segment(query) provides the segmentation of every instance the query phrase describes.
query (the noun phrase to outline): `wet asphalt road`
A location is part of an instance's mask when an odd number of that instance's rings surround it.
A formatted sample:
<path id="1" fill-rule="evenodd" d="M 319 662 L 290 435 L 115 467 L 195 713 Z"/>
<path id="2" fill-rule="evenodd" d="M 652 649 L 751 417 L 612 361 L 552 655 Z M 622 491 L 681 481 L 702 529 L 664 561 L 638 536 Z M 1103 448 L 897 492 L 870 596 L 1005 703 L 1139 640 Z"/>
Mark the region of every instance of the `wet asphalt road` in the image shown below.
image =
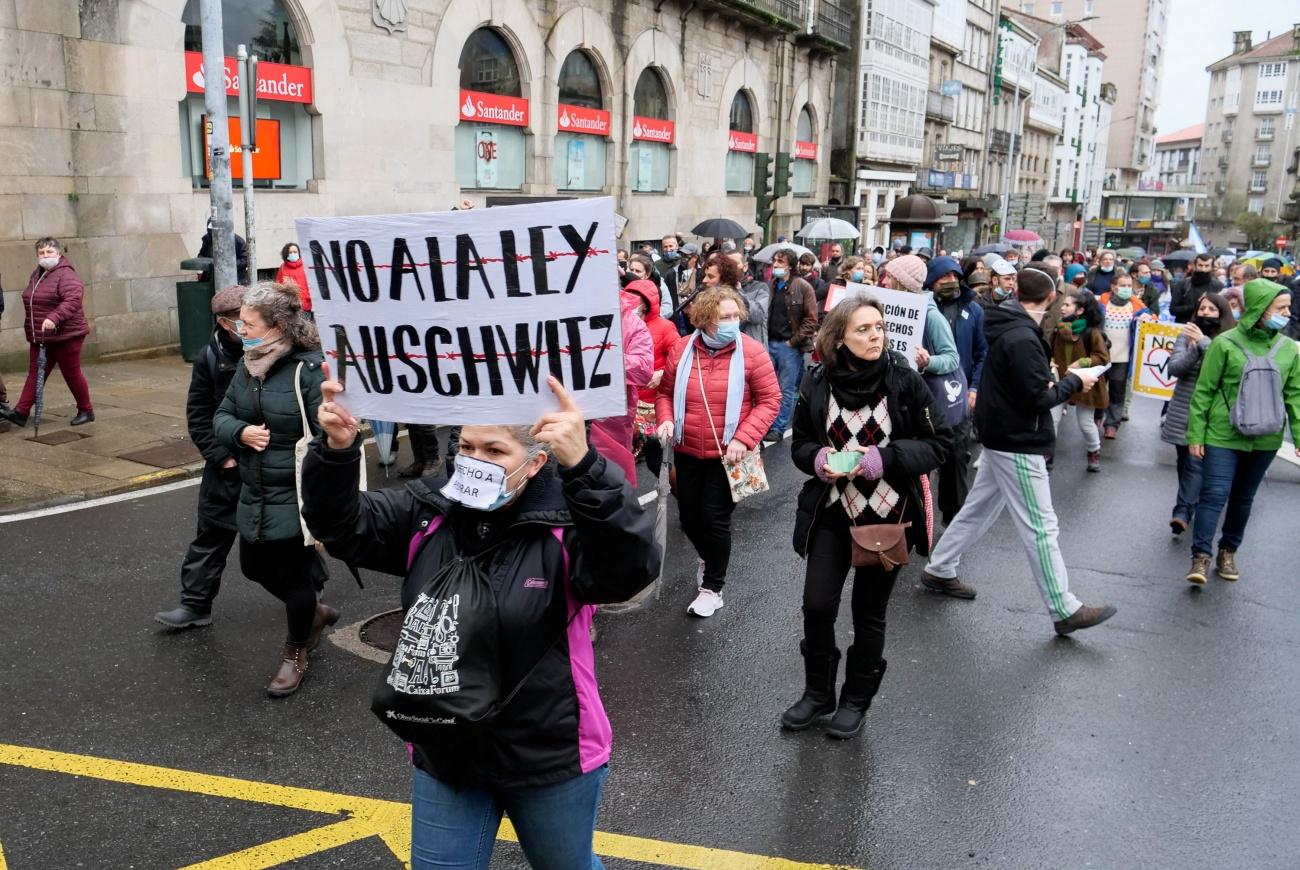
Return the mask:
<path id="1" fill-rule="evenodd" d="M 873 868 L 1296 867 L 1300 836 L 1296 828 L 1300 675 L 1295 588 L 1300 470 L 1278 461 L 1260 494 L 1240 561 L 1243 580 L 1194 590 L 1183 581 L 1188 546 L 1170 541 L 1166 524 L 1175 484 L 1172 449 L 1157 442 L 1156 403 L 1138 398 L 1133 421 L 1105 451 L 1102 475 L 1085 475 L 1077 433 L 1067 425 L 1053 486 L 1073 588 L 1086 603 L 1114 602 L 1120 613 L 1108 625 L 1057 640 L 1006 518 L 963 563 L 963 575 L 981 590 L 974 603 L 937 598 L 919 588 L 916 565 L 906 570 L 891 602 L 887 677 L 859 740 L 834 744 L 815 729 L 795 736 L 779 732 L 775 718 L 798 695 L 801 567 L 789 547 L 794 493 L 803 480 L 784 453 L 768 452 L 773 492 L 740 505 L 726 608 L 706 623 L 683 614 L 694 592 L 694 553 L 673 528 L 663 598 L 642 612 L 600 620 L 599 670 L 615 733 L 615 755 L 598 826 L 602 831 L 810 862 Z M 167 636 L 150 616 L 174 602 L 179 559 L 193 526 L 195 488 L 0 528 L 0 742 L 391 800 L 406 799 L 410 781 L 402 749 L 367 711 L 378 666 L 325 642 L 299 695 L 276 703 L 262 694 L 282 632 L 281 612 L 264 592 L 228 569 L 213 628 Z M 330 822 L 317 814 L 0 765 L 0 842 L 10 868 L 179 867 Z M 329 594 L 349 622 L 395 606 L 396 583 L 372 574 L 362 592 L 337 565 Z M 285 866 L 365 868 L 398 866 L 378 840 L 371 838 Z M 493 867 L 525 867 L 517 847 L 502 845 Z M 608 859 L 611 869 L 654 866 Z"/>

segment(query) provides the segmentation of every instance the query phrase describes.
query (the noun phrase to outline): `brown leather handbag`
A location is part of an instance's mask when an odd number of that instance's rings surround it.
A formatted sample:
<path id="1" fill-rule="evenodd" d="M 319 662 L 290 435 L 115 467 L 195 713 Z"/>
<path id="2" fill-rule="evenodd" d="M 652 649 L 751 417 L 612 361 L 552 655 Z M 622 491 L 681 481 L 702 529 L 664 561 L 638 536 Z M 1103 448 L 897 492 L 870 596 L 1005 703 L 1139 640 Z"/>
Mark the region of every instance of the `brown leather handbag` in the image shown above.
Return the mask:
<path id="1" fill-rule="evenodd" d="M 879 567 L 887 571 L 891 571 L 910 562 L 910 556 L 907 535 L 911 522 L 863 525 L 852 524 L 850 528 L 851 542 L 851 566 L 856 567 Z M 906 516 L 907 500 L 904 499 L 900 516 Z"/>

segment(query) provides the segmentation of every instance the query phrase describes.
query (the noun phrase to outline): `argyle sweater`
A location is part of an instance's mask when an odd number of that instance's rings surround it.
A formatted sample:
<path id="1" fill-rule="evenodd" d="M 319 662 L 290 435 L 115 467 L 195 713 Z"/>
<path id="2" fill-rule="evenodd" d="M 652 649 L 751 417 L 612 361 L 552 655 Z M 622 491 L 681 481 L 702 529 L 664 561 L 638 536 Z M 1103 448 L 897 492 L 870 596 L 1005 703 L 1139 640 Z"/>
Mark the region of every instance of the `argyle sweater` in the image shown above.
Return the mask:
<path id="1" fill-rule="evenodd" d="M 827 432 L 830 443 L 837 451 L 846 449 L 853 444 L 881 447 L 888 445 L 892 426 L 885 394 L 881 392 L 871 397 L 862 408 L 855 410 L 841 408 L 832 393 L 829 398 Z M 828 495 L 828 507 L 839 503 L 852 524 L 873 524 L 898 520 L 901 515 L 900 494 L 882 478 L 877 480 L 868 480 L 860 475 L 850 479 L 835 479 Z"/>

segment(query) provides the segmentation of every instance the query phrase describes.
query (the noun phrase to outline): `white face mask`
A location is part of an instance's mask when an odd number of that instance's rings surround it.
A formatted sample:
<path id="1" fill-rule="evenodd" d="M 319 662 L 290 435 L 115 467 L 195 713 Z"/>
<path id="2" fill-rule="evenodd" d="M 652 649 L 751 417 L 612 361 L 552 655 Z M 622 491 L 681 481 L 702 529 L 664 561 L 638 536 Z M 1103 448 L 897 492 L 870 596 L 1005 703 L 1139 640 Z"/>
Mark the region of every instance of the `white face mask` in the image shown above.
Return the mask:
<path id="1" fill-rule="evenodd" d="M 61 258 L 57 257 L 44 257 L 38 258 L 38 265 L 45 270 L 51 270 L 57 266 Z"/>
<path id="2" fill-rule="evenodd" d="M 472 509 L 484 511 L 494 511 L 510 503 L 524 485 L 526 478 L 512 489 L 505 489 L 509 478 L 523 470 L 536 454 L 528 454 L 520 468 L 508 473 L 503 466 L 481 460 L 462 454 L 457 454 L 452 477 L 440 491 L 444 497 Z"/>

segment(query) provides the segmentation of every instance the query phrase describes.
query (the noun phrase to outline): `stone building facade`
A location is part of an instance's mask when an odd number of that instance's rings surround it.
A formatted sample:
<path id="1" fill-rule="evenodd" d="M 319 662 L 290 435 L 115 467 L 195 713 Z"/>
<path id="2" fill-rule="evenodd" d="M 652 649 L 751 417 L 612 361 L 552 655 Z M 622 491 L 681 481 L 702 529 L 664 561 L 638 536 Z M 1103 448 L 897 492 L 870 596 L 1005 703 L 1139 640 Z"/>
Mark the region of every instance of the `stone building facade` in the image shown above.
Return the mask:
<path id="1" fill-rule="evenodd" d="M 296 217 L 443 210 L 467 197 L 478 207 L 529 197 L 610 195 L 628 222 L 622 242 L 655 238 L 708 217 L 728 217 L 756 229 L 752 176 L 753 152 L 792 154 L 795 191 L 775 204 L 772 232 L 796 230 L 803 204 L 826 202 L 834 68 L 852 27 L 813 0 L 685 1 L 673 0 L 436 0 L 227 0 L 226 55 L 234 55 L 233 37 L 245 33 L 265 62 L 258 82 L 257 268 L 273 270 Z M 0 327 L 0 361 L 12 369 L 25 354 L 19 294 L 34 266 L 33 241 L 45 235 L 59 236 L 86 284 L 86 309 L 92 323 L 88 357 L 176 342 L 175 284 L 181 260 L 197 252 L 209 210 L 204 161 L 202 70 L 194 65 L 198 0 L 0 0 L 0 208 L 0 269 L 9 308 Z M 236 180 L 235 222 L 243 227 L 242 201 Z M 257 22 L 237 13 L 257 8 Z"/>

